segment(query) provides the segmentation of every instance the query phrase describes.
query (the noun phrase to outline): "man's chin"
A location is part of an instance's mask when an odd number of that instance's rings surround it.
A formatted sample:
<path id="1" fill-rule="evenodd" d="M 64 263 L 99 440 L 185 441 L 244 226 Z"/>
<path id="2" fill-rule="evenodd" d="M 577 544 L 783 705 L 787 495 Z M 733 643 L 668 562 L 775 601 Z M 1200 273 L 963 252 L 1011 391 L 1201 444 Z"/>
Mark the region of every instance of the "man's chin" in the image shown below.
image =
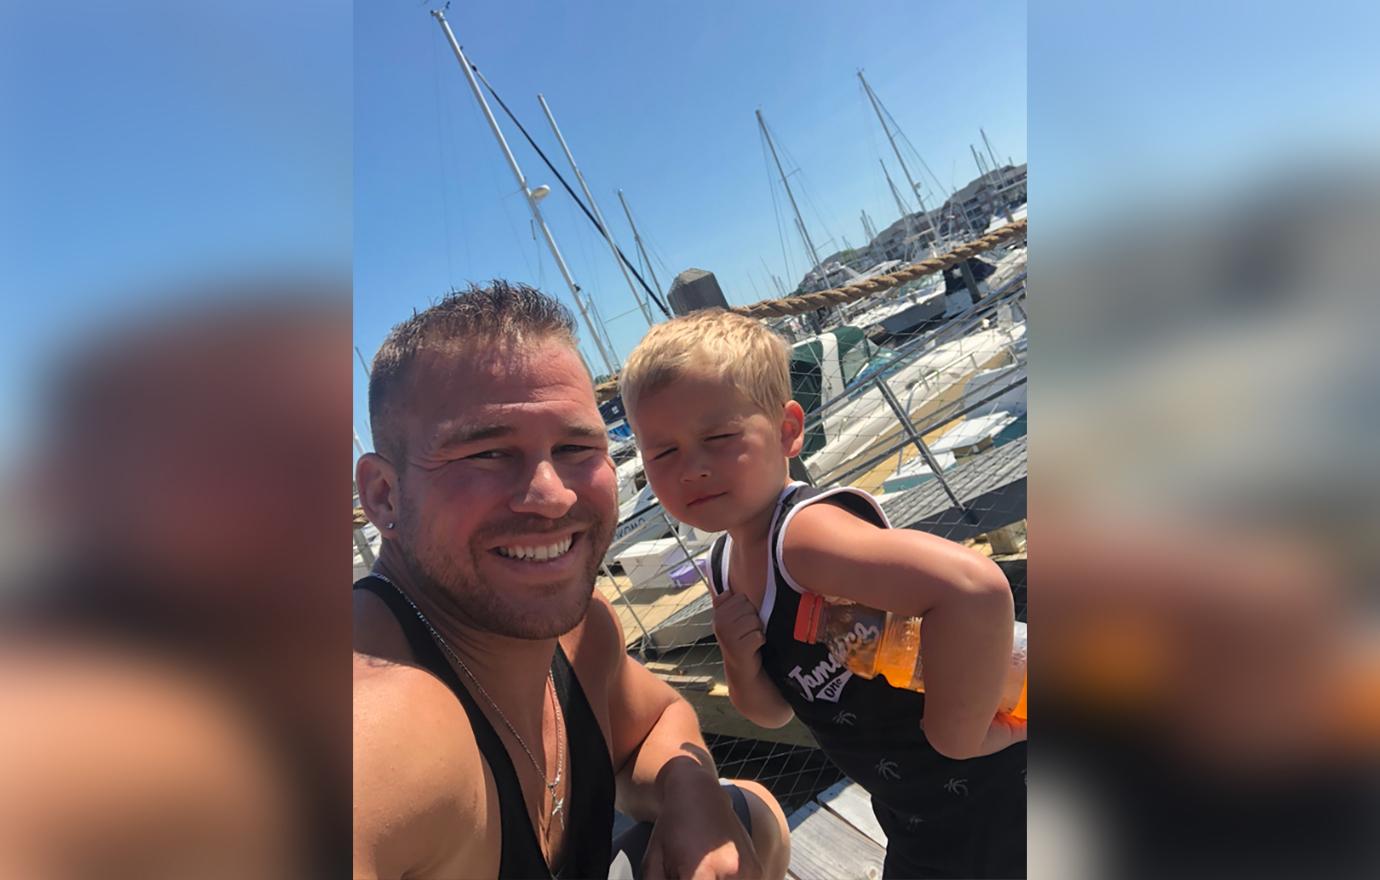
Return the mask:
<path id="1" fill-rule="evenodd" d="M 515 638 L 532 639 L 545 639 L 558 637 L 571 631 L 583 621 L 592 600 L 592 586 L 563 585 L 542 596 L 533 596 L 527 601 L 512 602 L 492 616 L 487 623 L 492 631 Z"/>

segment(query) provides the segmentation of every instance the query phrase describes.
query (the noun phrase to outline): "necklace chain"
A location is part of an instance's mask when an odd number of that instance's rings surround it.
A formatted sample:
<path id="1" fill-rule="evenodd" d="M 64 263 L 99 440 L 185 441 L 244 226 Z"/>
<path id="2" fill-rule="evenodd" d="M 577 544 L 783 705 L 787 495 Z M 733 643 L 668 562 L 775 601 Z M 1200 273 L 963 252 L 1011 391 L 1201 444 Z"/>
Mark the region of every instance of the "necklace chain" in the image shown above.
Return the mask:
<path id="1" fill-rule="evenodd" d="M 479 680 L 411 598 L 387 577 L 374 570 L 371 575 L 389 584 L 401 595 L 430 633 L 433 639 L 470 679 L 510 732 L 526 755 L 551 796 L 552 806 L 548 822 L 559 814 L 562 828 L 565 828 L 564 799 L 555 796 L 563 775 L 563 750 L 564 740 L 561 733 L 565 726 L 560 704 L 556 698 L 553 674 L 548 670 L 548 680 L 551 690 L 551 699 L 557 724 L 557 740 L 558 758 L 556 774 L 552 781 L 547 782 L 544 772 L 526 743 L 502 710 L 490 695 Z"/>

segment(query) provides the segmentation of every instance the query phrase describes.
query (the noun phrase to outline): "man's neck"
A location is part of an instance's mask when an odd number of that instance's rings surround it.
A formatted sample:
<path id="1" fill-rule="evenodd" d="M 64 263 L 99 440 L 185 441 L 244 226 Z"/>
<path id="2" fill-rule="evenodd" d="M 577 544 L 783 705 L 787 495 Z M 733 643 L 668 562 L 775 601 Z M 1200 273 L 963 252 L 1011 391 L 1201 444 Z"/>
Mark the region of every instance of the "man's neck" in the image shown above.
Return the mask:
<path id="1" fill-rule="evenodd" d="M 509 637 L 480 629 L 447 607 L 448 603 L 420 585 L 386 543 L 374 568 L 412 601 L 451 650 L 442 652 L 468 687 L 479 685 L 481 703 L 486 695 L 520 731 L 539 731 L 547 677 L 557 644 L 557 638 L 535 640 Z M 385 658 L 414 663 L 417 659 L 404 647 L 405 655 Z"/>

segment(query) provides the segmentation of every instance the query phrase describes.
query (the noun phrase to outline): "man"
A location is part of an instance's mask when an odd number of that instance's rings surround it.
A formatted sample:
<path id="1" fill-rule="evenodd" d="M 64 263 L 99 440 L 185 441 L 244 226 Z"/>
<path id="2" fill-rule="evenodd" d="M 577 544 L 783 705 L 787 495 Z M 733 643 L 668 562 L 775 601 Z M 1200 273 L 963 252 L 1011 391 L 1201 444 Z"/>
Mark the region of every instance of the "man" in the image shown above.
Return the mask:
<path id="1" fill-rule="evenodd" d="M 355 877 L 606 876 L 610 865 L 613 802 L 634 819 L 654 823 L 643 853 L 632 854 L 646 877 L 782 877 L 789 857 L 785 819 L 771 795 L 753 782 L 722 787 L 690 706 L 625 653 L 621 624 L 592 584 L 616 523 L 616 479 L 589 375 L 580 358 L 569 313 L 554 300 L 528 287 L 498 282 L 451 296 L 395 328 L 376 356 L 368 394 L 376 452 L 360 457 L 356 473 L 362 506 L 384 538 L 375 572 L 355 589 Z"/>

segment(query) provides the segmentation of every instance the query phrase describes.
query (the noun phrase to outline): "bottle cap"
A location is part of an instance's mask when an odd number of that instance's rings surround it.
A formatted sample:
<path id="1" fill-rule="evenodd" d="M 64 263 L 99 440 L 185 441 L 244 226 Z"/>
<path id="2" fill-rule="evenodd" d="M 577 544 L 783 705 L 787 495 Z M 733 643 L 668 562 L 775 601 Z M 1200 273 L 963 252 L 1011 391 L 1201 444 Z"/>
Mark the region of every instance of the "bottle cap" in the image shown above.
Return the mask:
<path id="1" fill-rule="evenodd" d="M 794 639 L 811 645 L 816 642 L 824 603 L 823 597 L 810 593 L 806 593 L 801 596 L 795 622 Z"/>

